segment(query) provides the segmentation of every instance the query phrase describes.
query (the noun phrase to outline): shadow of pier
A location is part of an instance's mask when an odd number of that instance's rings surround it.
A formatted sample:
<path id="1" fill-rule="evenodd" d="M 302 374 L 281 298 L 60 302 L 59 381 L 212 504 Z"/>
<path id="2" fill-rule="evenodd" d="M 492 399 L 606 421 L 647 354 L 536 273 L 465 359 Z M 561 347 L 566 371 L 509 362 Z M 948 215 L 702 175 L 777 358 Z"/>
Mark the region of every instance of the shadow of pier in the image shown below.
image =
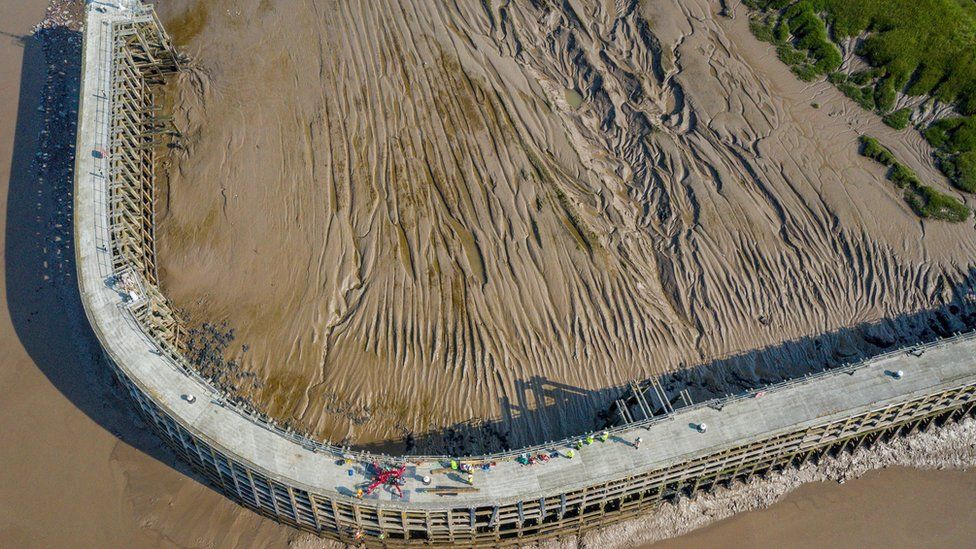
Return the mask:
<path id="1" fill-rule="evenodd" d="M 81 72 L 82 33 L 62 26 L 40 29 L 33 35 L 17 37 L 23 47 L 22 75 L 6 208 L 4 265 L 7 308 L 16 335 L 35 365 L 61 394 L 93 421 L 128 445 L 204 483 L 144 424 L 113 375 L 86 317 L 77 285 L 72 214 L 75 147 Z"/>

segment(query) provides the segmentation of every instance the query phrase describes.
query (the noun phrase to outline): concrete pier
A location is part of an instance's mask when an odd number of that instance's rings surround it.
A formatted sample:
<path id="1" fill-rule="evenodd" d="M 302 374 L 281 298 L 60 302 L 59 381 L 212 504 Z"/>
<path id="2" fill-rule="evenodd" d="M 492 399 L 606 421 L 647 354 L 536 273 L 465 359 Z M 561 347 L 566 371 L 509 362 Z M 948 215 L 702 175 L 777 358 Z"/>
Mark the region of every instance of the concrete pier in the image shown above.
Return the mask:
<path id="1" fill-rule="evenodd" d="M 837 451 L 971 412 L 976 401 L 976 337 L 965 335 L 931 345 L 894 352 L 853 366 L 744 395 L 685 407 L 670 414 L 612 429 L 607 440 L 577 446 L 587 435 L 553 444 L 463 460 L 474 467 L 473 490 L 442 495 L 468 485 L 460 475 L 431 472 L 446 466 L 451 456 L 409 456 L 393 460 L 408 465 L 402 499 L 386 489 L 359 499 L 355 492 L 372 478 L 366 467 L 372 462 L 391 459 L 352 453 L 281 430 L 235 407 L 205 380 L 194 374 L 181 353 L 181 328 L 156 283 L 152 206 L 155 154 L 161 130 L 154 112 L 153 87 L 178 68 L 177 58 L 153 11 L 136 1 L 120 5 L 92 2 L 87 8 L 75 186 L 75 238 L 80 290 L 89 320 L 121 382 L 160 435 L 229 497 L 277 520 L 335 539 L 393 546 L 415 542 L 429 544 L 517 543 L 603 525 L 651 509 L 659 502 L 807 460 L 823 452 Z M 517 460 L 521 454 L 549 457 L 548 461 L 526 466 Z M 426 475 L 432 479 L 429 490 L 420 480 Z"/>

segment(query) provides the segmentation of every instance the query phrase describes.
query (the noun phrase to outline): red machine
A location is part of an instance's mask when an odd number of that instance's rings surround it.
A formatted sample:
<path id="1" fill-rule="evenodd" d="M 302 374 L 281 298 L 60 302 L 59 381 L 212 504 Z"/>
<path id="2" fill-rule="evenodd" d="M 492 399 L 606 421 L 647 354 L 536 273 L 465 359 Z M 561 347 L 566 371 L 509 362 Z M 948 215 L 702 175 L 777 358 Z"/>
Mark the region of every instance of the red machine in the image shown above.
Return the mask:
<path id="1" fill-rule="evenodd" d="M 395 468 L 385 468 L 381 467 L 374 461 L 371 466 L 375 476 L 373 481 L 368 487 L 366 491 L 366 495 L 370 494 L 378 488 L 382 486 L 389 486 L 396 492 L 399 497 L 404 497 L 401 488 L 404 483 L 403 477 L 406 467 L 405 465 Z"/>

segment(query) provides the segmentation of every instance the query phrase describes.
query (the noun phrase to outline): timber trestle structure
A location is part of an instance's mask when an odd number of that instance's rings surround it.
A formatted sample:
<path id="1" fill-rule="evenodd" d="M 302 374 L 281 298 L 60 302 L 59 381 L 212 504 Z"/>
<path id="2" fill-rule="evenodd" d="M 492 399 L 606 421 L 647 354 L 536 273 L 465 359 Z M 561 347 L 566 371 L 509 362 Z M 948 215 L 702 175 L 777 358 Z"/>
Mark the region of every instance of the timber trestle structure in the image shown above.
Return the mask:
<path id="1" fill-rule="evenodd" d="M 165 77 L 180 69 L 175 50 L 151 8 L 134 9 L 131 17 L 111 22 L 111 134 L 108 151 L 96 151 L 109 156 L 109 204 L 113 266 L 120 289 L 129 292 L 132 309 L 137 318 L 173 351 L 183 351 L 186 335 L 182 324 L 159 289 L 156 259 L 154 195 L 158 148 L 169 145 L 178 133 L 173 126 L 171 117 L 163 116 L 156 100 L 155 88 L 165 82 Z"/>
<path id="2" fill-rule="evenodd" d="M 666 469 L 654 470 L 585 488 L 533 499 L 473 507 L 455 507 L 446 499 L 442 510 L 385 507 L 294 487 L 270 478 L 197 438 L 166 415 L 126 379 L 124 384 L 157 431 L 185 458 L 231 498 L 268 517 L 303 530 L 348 542 L 359 541 L 394 547 L 416 543 L 436 545 L 494 545 L 517 544 L 606 526 L 651 510 L 662 503 L 693 496 L 717 486 L 726 486 L 833 454 L 920 430 L 971 415 L 976 404 L 976 385 L 961 387 L 822 425 L 818 425 L 698 457 Z"/>
<path id="3" fill-rule="evenodd" d="M 179 135 L 159 109 L 154 88 L 180 67 L 177 54 L 152 9 L 132 0 L 123 0 L 122 7 L 88 4 L 75 188 L 75 225 L 81 294 L 89 319 L 116 374 L 151 426 L 184 458 L 230 498 L 266 516 L 325 537 L 375 546 L 428 545 L 505 545 L 578 532 L 628 518 L 669 501 L 816 459 L 971 414 L 976 404 L 976 366 L 971 359 L 976 340 L 971 334 L 907 353 L 894 352 L 853 367 L 743 396 L 697 404 L 685 396 L 679 409 L 664 397 L 658 405 L 641 397 L 649 386 L 634 387 L 640 418 L 621 412 L 626 424 L 609 430 L 610 441 L 580 448 L 580 438 L 469 459 L 486 467 L 472 487 L 426 490 L 416 478 L 439 471 L 448 456 L 406 456 L 395 458 L 357 454 L 286 431 L 237 407 L 189 367 L 182 353 L 186 333 L 159 288 L 155 262 L 154 199 L 157 150 Z M 393 460 L 408 465 L 403 499 L 385 493 L 357 499 L 350 477 L 364 478 L 363 463 Z M 523 466 L 514 459 L 521 455 L 552 455 L 544 465 Z M 689 428 L 689 422 L 709 422 L 707 435 Z M 890 364 L 906 370 L 905 378 L 888 376 Z M 632 443 L 638 435 L 645 440 L 639 449 Z M 652 406 L 668 412 L 656 416 Z M 566 449 L 577 447 L 575 458 Z"/>

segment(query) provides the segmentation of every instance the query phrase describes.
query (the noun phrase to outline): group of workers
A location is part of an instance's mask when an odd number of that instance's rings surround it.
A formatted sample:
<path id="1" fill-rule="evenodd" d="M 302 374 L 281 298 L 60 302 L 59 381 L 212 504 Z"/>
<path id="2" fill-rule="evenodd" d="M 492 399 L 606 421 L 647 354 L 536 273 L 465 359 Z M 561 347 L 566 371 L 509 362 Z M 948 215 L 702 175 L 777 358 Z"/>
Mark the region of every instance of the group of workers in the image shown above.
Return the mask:
<path id="1" fill-rule="evenodd" d="M 473 485 L 474 481 L 474 476 L 473 472 L 475 468 L 472 464 L 458 461 L 459 460 L 451 460 L 450 465 L 451 469 L 465 474 L 464 480 L 469 485 Z M 479 465 L 482 470 L 487 471 L 497 463 L 493 462 L 485 462 Z"/>
<path id="2" fill-rule="evenodd" d="M 474 471 L 476 467 L 488 472 L 497 462 L 485 462 L 475 465 L 454 459 L 449 462 L 450 470 L 464 474 L 463 479 L 468 485 L 474 485 Z M 585 446 L 593 444 L 598 440 L 606 443 L 610 437 L 609 431 L 605 430 L 598 435 L 591 434 L 576 441 L 573 448 L 568 448 L 563 455 L 569 459 L 574 459 L 577 450 L 581 450 Z M 523 465 L 533 465 L 539 463 L 545 463 L 561 455 L 557 450 L 550 453 L 531 454 L 527 453 L 520 454 L 515 461 Z M 640 449 L 642 438 L 637 436 L 632 445 L 635 449 Z M 358 489 L 356 496 L 361 499 L 365 495 L 363 489 Z M 345 460 L 346 465 L 350 464 L 354 461 L 348 455 Z M 430 477 L 424 477 L 424 483 L 429 485 Z M 350 477 L 353 473 L 353 469 L 349 469 Z"/>

